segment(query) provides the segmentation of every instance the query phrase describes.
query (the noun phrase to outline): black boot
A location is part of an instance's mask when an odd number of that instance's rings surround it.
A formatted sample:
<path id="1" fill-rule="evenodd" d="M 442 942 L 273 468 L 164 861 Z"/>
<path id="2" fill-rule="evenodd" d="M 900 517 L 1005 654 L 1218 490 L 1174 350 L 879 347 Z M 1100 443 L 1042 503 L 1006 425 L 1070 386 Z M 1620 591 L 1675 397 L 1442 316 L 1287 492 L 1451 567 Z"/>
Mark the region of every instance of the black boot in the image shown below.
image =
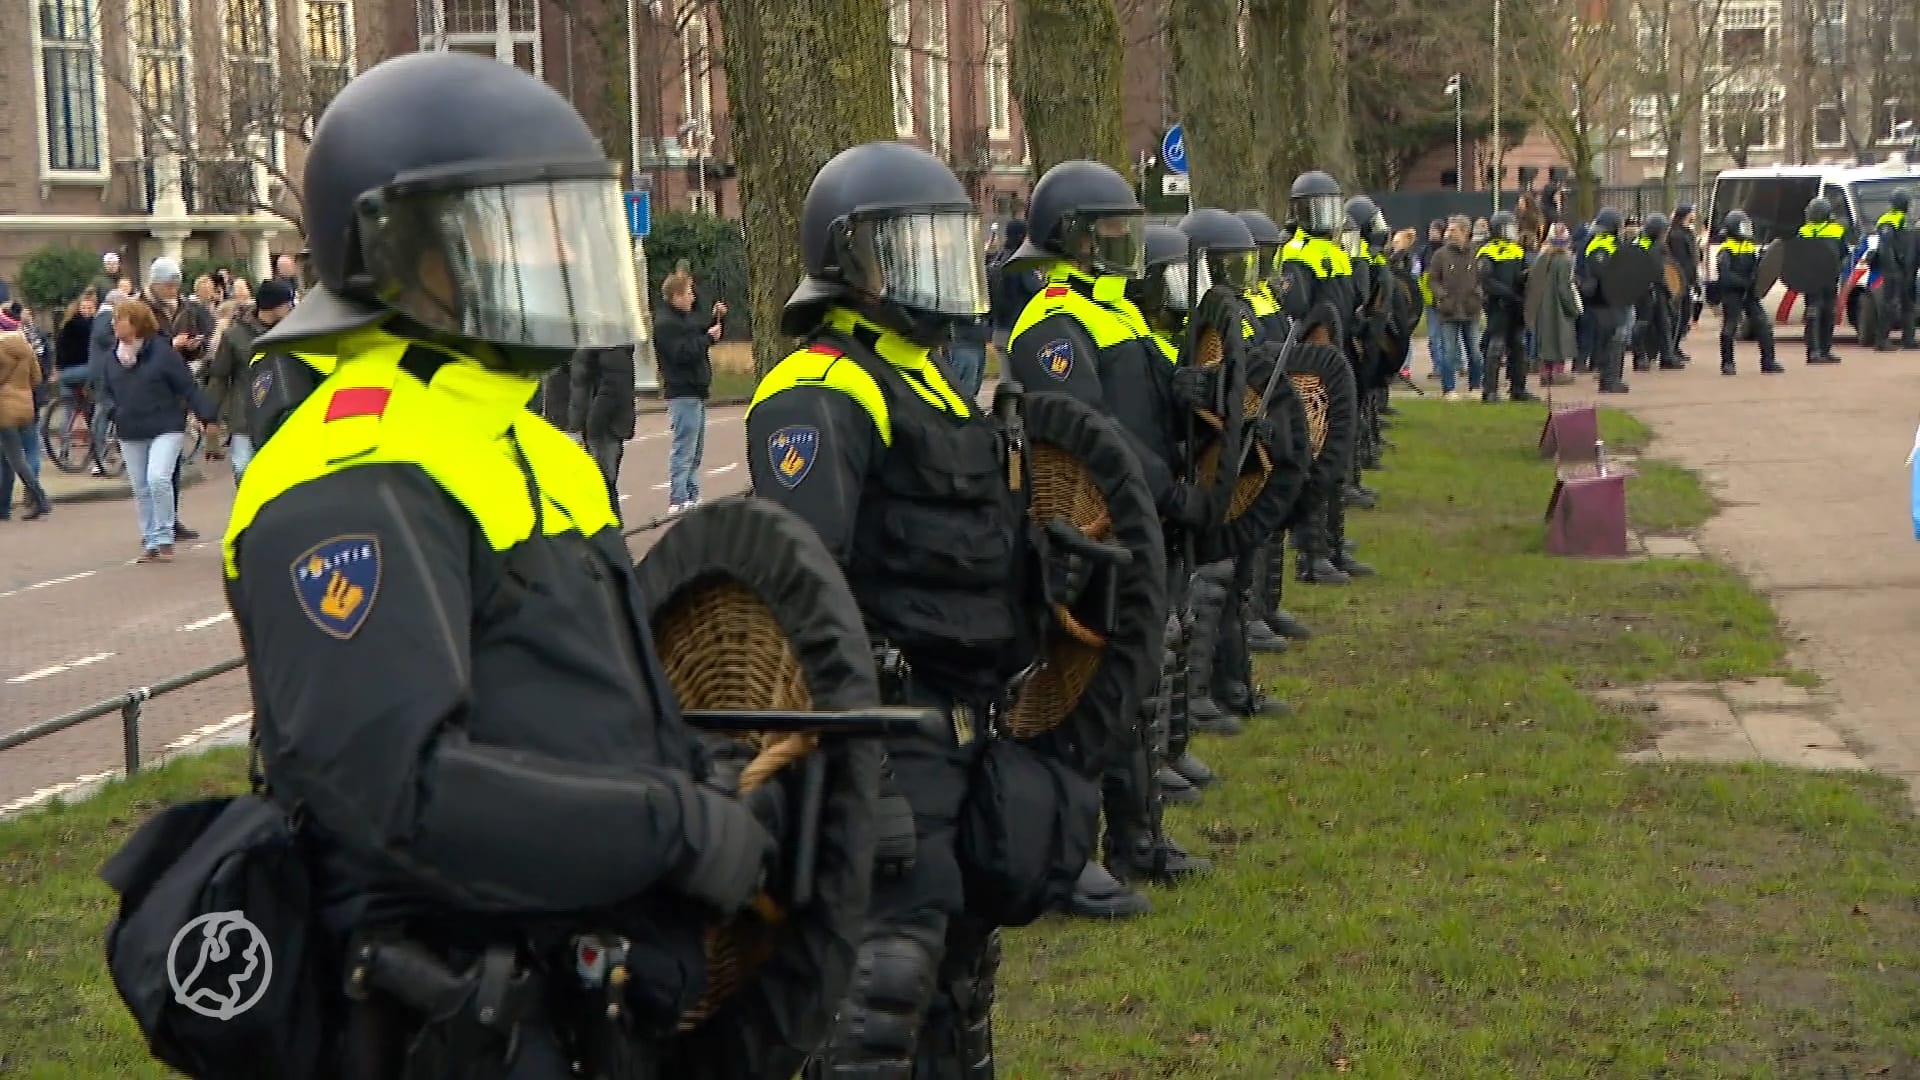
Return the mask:
<path id="1" fill-rule="evenodd" d="M 1183 753 L 1169 763 L 1169 767 L 1185 779 L 1193 788 L 1200 789 L 1220 783 L 1220 777 L 1200 759 L 1189 751 Z"/>
<path id="2" fill-rule="evenodd" d="M 1376 569 L 1370 565 L 1356 559 L 1344 551 L 1334 557 L 1333 564 L 1341 571 L 1351 577 L 1373 576 L 1377 573 Z"/>
<path id="3" fill-rule="evenodd" d="M 1313 637 L 1313 631 L 1293 614 L 1283 609 L 1278 609 L 1269 615 L 1266 621 L 1275 632 L 1286 638 L 1294 640 L 1306 640 Z"/>
<path id="4" fill-rule="evenodd" d="M 1255 653 L 1276 654 L 1284 652 L 1290 647 L 1286 637 L 1274 631 L 1265 619 L 1255 618 L 1246 621 L 1245 630 L 1248 649 Z"/>
<path id="5" fill-rule="evenodd" d="M 1194 574 L 1189 588 L 1190 628 L 1186 658 L 1188 721 L 1193 730 L 1215 735 L 1236 735 L 1243 729 L 1242 724 L 1215 700 L 1212 689 L 1215 658 L 1231 586 L 1232 564 L 1225 561 L 1207 565 Z"/>
<path id="6" fill-rule="evenodd" d="M 1377 497 L 1371 494 L 1355 485 L 1349 484 L 1344 486 L 1340 496 L 1344 505 L 1356 509 L 1374 509 L 1378 503 Z"/>
<path id="7" fill-rule="evenodd" d="M 1162 765 L 1154 772 L 1154 780 L 1158 787 L 1161 800 L 1167 804 L 1190 805 L 1197 804 L 1202 801 L 1201 793 L 1184 776 L 1167 765 Z"/>
<path id="8" fill-rule="evenodd" d="M 1222 705 L 1233 713 L 1250 718 L 1282 718 L 1293 715 L 1292 707 L 1282 700 L 1269 697 L 1256 690 L 1252 690 L 1245 683 L 1235 682 L 1222 687 L 1221 697 Z"/>
<path id="9" fill-rule="evenodd" d="M 1068 914 L 1084 918 L 1127 918 L 1148 913 L 1151 909 L 1150 900 L 1121 881 L 1097 860 L 1090 860 L 1083 867 L 1068 903 Z"/>

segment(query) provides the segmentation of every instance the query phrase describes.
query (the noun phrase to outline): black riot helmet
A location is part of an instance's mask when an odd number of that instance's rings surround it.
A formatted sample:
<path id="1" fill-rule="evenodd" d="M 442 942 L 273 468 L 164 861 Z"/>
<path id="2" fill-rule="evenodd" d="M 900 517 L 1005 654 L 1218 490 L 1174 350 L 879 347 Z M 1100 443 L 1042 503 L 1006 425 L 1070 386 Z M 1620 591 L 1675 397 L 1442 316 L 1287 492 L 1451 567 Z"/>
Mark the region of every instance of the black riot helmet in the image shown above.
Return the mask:
<path id="1" fill-rule="evenodd" d="M 1910 209 L 1911 196 L 1908 190 L 1903 187 L 1894 189 L 1890 197 L 1890 209 L 1905 213 Z"/>
<path id="2" fill-rule="evenodd" d="M 1009 261 L 1016 265 L 1066 258 L 1098 274 L 1138 278 L 1144 273 L 1145 212 L 1129 182 L 1110 166 L 1089 159 L 1063 162 L 1048 170 L 1033 187 L 1028 206 L 1028 238 Z"/>
<path id="3" fill-rule="evenodd" d="M 1287 239 L 1279 226 L 1269 215 L 1259 209 L 1245 209 L 1236 212 L 1236 216 L 1248 230 L 1256 246 L 1257 258 L 1256 272 L 1263 276 L 1269 276 L 1278 272 L 1280 251 Z"/>
<path id="4" fill-rule="evenodd" d="M 1182 282 L 1189 255 L 1189 237 L 1178 228 L 1160 224 L 1148 224 L 1144 236 L 1144 276 L 1127 284 L 1126 295 L 1152 324 L 1160 324 L 1168 307 L 1184 310 L 1184 296 L 1178 305 L 1172 303 L 1170 274 L 1176 266 L 1182 271 Z"/>
<path id="5" fill-rule="evenodd" d="M 1300 174 L 1293 183 L 1289 193 L 1290 214 L 1297 228 L 1322 239 L 1331 239 L 1339 232 L 1345 215 L 1340 184 L 1326 172 L 1315 170 Z"/>
<path id="6" fill-rule="evenodd" d="M 1833 209 L 1830 200 L 1823 196 L 1815 196 L 1805 207 L 1805 218 L 1808 223 L 1826 223 L 1832 220 Z"/>
<path id="7" fill-rule="evenodd" d="M 1724 218 L 1724 233 L 1728 238 L 1746 241 L 1752 240 L 1754 235 L 1753 225 L 1749 216 L 1742 210 L 1736 209 L 1729 212 Z"/>
<path id="8" fill-rule="evenodd" d="M 924 346 L 945 343 L 955 322 L 981 319 L 989 310 L 979 242 L 980 217 L 964 186 L 944 163 L 926 151 L 906 143 L 887 141 L 864 144 L 841 151 L 816 173 L 801 212 L 801 245 L 805 275 L 783 308 L 781 324 L 785 333 L 799 336 L 814 328 L 828 305 L 840 303 Z"/>
<path id="9" fill-rule="evenodd" d="M 1510 211 L 1500 210 L 1492 214 L 1489 219 L 1489 233 L 1492 238 L 1517 243 L 1519 236 L 1519 229 L 1516 215 Z"/>
<path id="10" fill-rule="evenodd" d="M 304 176 L 305 229 L 310 249 L 307 265 L 318 284 L 278 328 L 281 340 L 332 333 L 403 316 L 414 334 L 443 339 L 491 366 L 532 373 L 565 361 L 576 349 L 627 346 L 646 336 L 631 243 L 625 227 L 620 174 L 577 111 L 546 83 L 510 65 L 460 52 L 421 52 L 384 60 L 347 84 L 321 115 L 308 151 Z"/>
<path id="11" fill-rule="evenodd" d="M 1594 218 L 1594 228 L 1597 233 L 1619 236 L 1623 223 L 1623 214 L 1617 207 L 1603 207 Z"/>
<path id="12" fill-rule="evenodd" d="M 1247 215 L 1259 215 L 1271 231 L 1268 235 L 1274 239 L 1273 250 L 1278 250 L 1279 229 L 1265 215 L 1255 211 L 1232 213 L 1216 208 L 1200 208 L 1189 213 L 1179 221 L 1178 229 L 1190 241 L 1199 266 L 1199 278 L 1190 287 L 1194 296 L 1203 295 L 1213 284 L 1221 284 L 1237 292 L 1242 292 L 1259 284 L 1262 272 L 1257 235 L 1246 224 Z M 1189 295 L 1188 264 L 1168 268 L 1169 302 L 1176 310 L 1185 310 Z"/>
<path id="13" fill-rule="evenodd" d="M 1642 225 L 1642 235 L 1656 242 L 1664 238 L 1670 226 L 1669 218 L 1665 214 L 1654 212 L 1646 216 Z"/>

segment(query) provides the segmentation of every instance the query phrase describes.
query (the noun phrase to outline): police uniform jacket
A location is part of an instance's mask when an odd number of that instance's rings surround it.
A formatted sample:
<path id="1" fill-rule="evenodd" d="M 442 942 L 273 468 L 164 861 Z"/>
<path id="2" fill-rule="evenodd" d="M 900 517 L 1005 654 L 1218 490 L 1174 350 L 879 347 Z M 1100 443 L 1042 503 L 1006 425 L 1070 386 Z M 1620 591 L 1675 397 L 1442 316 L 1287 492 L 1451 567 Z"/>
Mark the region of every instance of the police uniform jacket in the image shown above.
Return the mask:
<path id="1" fill-rule="evenodd" d="M 1845 240 L 1845 227 L 1837 222 L 1809 222 L 1802 225 L 1799 231 L 1799 236 L 1818 240 L 1833 251 L 1836 265 L 1845 268 L 1849 266 L 1850 249 Z M 1823 294 L 1827 295 L 1837 294 L 1838 283 L 1837 279 Z"/>
<path id="2" fill-rule="evenodd" d="M 1096 277 L 1063 260 L 1045 267 L 1046 283 L 1021 312 L 1009 337 L 1006 372 L 1032 392 L 1069 392 L 1114 419 L 1134 451 L 1159 511 L 1171 514 L 1175 488 L 1174 462 L 1178 451 L 1171 369 L 1161 359 L 1148 321 L 1124 294 L 1125 278 Z"/>
<path id="3" fill-rule="evenodd" d="M 1608 303 L 1601 285 L 1601 281 L 1618 247 L 1618 239 L 1614 234 L 1596 232 L 1587 241 L 1577 272 L 1581 294 L 1588 309 L 1609 309 L 1615 306 Z"/>
<path id="4" fill-rule="evenodd" d="M 1890 209 L 1876 221 L 1877 246 L 1873 254 L 1873 266 L 1883 274 L 1912 276 L 1920 255 L 1917 251 L 1916 230 L 1911 227 L 1908 212 Z"/>
<path id="5" fill-rule="evenodd" d="M 497 913 L 576 911 L 624 904 L 694 873 L 722 842 L 721 794 L 696 782 L 707 766 L 660 670 L 607 489 L 588 455 L 527 408 L 535 380 L 490 370 L 459 355 L 372 328 L 349 331 L 314 353 L 338 364 L 257 454 L 238 491 L 223 548 L 226 588 L 246 654 L 263 772 L 275 800 L 302 808 L 327 847 L 340 886 L 442 911 Z M 677 935 L 690 942 L 698 965 L 698 927 Z"/>
<path id="6" fill-rule="evenodd" d="M 1352 260 L 1338 244 L 1297 229 L 1281 250 L 1281 268 L 1284 282 L 1279 300 L 1284 313 L 1293 319 L 1305 318 L 1317 305 L 1326 304 L 1338 317 L 1338 325 L 1331 327 L 1334 342 L 1346 341 L 1359 302 L 1354 289 Z"/>
<path id="7" fill-rule="evenodd" d="M 1517 323 L 1523 318 L 1526 292 L 1527 263 L 1524 249 L 1517 243 L 1503 239 L 1494 239 L 1482 246 L 1476 254 L 1476 264 L 1487 310 L 1496 311 Z"/>
<path id="8" fill-rule="evenodd" d="M 928 349 L 845 308 L 832 307 L 803 348 L 787 356 L 760 381 L 746 416 L 747 455 L 755 494 L 778 502 L 810 523 L 842 566 L 873 636 L 900 649 L 916 679 L 962 699 L 993 700 L 1031 656 L 1035 631 L 1023 623 L 1027 585 L 1024 506 L 1010 489 L 998 426 L 952 386 Z"/>
<path id="9" fill-rule="evenodd" d="M 1716 258 L 1717 281 L 1723 298 L 1731 294 L 1751 294 L 1761 256 L 1759 246 L 1752 241 L 1729 237 L 1719 248 Z"/>

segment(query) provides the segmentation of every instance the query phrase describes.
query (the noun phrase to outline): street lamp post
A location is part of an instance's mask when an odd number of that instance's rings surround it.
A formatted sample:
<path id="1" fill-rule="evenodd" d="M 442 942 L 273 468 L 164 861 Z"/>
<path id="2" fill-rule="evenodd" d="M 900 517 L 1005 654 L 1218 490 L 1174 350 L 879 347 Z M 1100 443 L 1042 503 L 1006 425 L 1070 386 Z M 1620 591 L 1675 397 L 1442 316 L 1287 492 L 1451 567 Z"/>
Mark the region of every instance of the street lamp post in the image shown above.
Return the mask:
<path id="1" fill-rule="evenodd" d="M 1459 72 L 1450 76 L 1443 93 L 1453 98 L 1456 125 L 1455 166 L 1456 190 L 1464 191 L 1464 138 L 1462 76 Z"/>
<path id="2" fill-rule="evenodd" d="M 1499 212 L 1503 169 L 1503 141 L 1501 127 L 1501 29 L 1502 7 L 1501 0 L 1494 0 L 1492 29 L 1493 47 L 1491 124 L 1493 172 L 1489 180 L 1492 194 L 1493 212 Z"/>

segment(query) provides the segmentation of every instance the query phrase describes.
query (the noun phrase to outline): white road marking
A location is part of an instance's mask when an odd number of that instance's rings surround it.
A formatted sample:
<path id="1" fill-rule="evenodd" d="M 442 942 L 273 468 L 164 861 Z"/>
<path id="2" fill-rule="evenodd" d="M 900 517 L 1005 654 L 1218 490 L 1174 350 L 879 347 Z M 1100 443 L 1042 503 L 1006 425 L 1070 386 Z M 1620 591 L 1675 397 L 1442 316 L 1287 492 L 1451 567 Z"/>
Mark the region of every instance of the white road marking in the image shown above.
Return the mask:
<path id="1" fill-rule="evenodd" d="M 0 599 L 23 593 L 83 579 L 94 575 L 98 571 L 90 570 L 59 577 L 36 583 L 16 589 L 0 592 Z"/>
<path id="2" fill-rule="evenodd" d="M 228 620 L 232 617 L 231 611 L 225 611 L 209 617 L 184 624 L 176 628 L 178 631 L 189 632 L 207 628 Z"/>
<path id="3" fill-rule="evenodd" d="M 618 501 L 623 502 L 627 501 L 631 497 L 630 494 L 621 494 Z"/>
<path id="4" fill-rule="evenodd" d="M 7 682 L 11 684 L 19 684 L 29 682 L 59 674 L 63 672 L 103 661 L 117 654 L 110 652 L 104 652 L 53 665 L 9 678 Z"/>
<path id="5" fill-rule="evenodd" d="M 721 475 L 732 471 L 738 468 L 740 463 L 736 462 L 727 465 L 708 470 L 705 475 L 712 476 Z"/>
<path id="6" fill-rule="evenodd" d="M 124 769 L 114 769 L 80 776 L 71 780 L 41 788 L 27 795 L 0 805 L 0 819 L 4 819 L 71 793 L 80 792 L 81 799 L 90 796 L 101 786 L 124 776 Z M 232 715 L 215 723 L 201 726 L 189 733 L 168 743 L 152 757 L 153 762 L 183 753 L 204 749 L 226 742 L 238 742 L 237 738 L 223 738 L 228 732 L 251 720 L 251 712 Z"/>
<path id="7" fill-rule="evenodd" d="M 670 486 L 670 482 L 662 482 L 652 486 L 652 490 L 657 491 L 661 491 L 668 490 Z"/>

